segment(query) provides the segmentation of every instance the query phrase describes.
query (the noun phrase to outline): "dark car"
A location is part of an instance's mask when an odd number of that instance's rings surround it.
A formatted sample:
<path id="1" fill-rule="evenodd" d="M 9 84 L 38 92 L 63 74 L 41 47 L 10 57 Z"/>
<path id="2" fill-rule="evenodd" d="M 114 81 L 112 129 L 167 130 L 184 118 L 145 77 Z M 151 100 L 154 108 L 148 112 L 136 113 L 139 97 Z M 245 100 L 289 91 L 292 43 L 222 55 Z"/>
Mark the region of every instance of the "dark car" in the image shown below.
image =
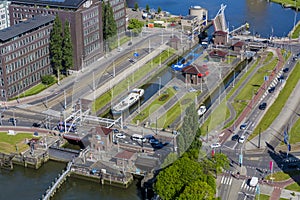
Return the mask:
<path id="1" fill-rule="evenodd" d="M 260 104 L 259 107 L 260 110 L 265 110 L 267 105 L 267 104 L 268 103 L 264 102 Z"/>
<path id="2" fill-rule="evenodd" d="M 283 71 L 285 73 L 289 71 L 289 68 L 284 68 Z"/>
<path id="3" fill-rule="evenodd" d="M 34 127 L 40 127 L 41 125 L 42 124 L 34 123 L 31 125 Z"/>
<path id="4" fill-rule="evenodd" d="M 273 93 L 275 91 L 275 87 L 272 87 L 268 89 L 268 91 L 269 93 Z"/>
<path id="5" fill-rule="evenodd" d="M 246 121 L 245 123 L 243 123 L 240 127 L 241 130 L 245 130 L 248 124 Z"/>
<path id="6" fill-rule="evenodd" d="M 234 141 L 237 141 L 239 139 L 239 135 L 235 134 L 237 135 L 233 135 L 231 139 Z"/>

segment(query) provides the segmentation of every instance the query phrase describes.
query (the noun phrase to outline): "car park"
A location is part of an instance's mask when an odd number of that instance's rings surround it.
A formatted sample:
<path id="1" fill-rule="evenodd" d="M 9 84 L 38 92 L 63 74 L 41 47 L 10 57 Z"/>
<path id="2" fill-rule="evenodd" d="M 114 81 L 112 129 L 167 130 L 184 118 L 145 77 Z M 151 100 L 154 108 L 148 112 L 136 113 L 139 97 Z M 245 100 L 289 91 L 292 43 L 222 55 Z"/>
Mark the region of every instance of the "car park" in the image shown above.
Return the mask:
<path id="1" fill-rule="evenodd" d="M 240 143 L 244 143 L 246 138 L 243 134 L 240 138 L 239 136 L 238 142 Z"/>
<path id="2" fill-rule="evenodd" d="M 233 135 L 231 139 L 234 141 L 237 141 L 239 139 L 239 135 L 235 134 L 237 135 Z"/>
<path id="3" fill-rule="evenodd" d="M 254 187 L 256 187 L 258 183 L 258 177 L 253 177 L 250 179 L 249 186 Z"/>
<path id="4" fill-rule="evenodd" d="M 117 133 L 115 136 L 118 138 L 125 139 L 126 137 L 127 136 L 122 133 Z"/>
<path id="5" fill-rule="evenodd" d="M 221 144 L 219 143 L 214 143 L 209 146 L 212 148 L 216 148 L 221 147 Z"/>
<path id="6" fill-rule="evenodd" d="M 268 103 L 264 102 L 260 104 L 259 107 L 260 110 L 265 110 L 267 105 L 267 104 Z"/>

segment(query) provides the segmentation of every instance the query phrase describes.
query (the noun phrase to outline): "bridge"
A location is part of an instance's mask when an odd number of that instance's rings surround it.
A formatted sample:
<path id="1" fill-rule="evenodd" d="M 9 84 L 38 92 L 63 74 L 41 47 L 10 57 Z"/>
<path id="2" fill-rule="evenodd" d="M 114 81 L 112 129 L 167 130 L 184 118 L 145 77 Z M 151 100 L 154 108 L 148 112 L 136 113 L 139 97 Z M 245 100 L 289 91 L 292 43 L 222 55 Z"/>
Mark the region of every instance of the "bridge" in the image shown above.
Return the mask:
<path id="1" fill-rule="evenodd" d="M 59 174 L 59 177 L 55 179 L 55 182 L 52 182 L 52 186 L 49 186 L 49 190 L 48 188 L 46 192 L 42 197 L 43 200 L 48 200 L 54 195 L 56 191 L 60 186 L 66 179 L 69 174 L 70 174 L 72 165 L 72 162 L 69 162 L 67 166 L 66 172 L 65 170 L 60 176 Z"/>
<path id="2" fill-rule="evenodd" d="M 220 31 L 227 32 L 228 34 L 228 30 L 227 23 L 226 23 L 224 11 L 226 7 L 226 5 L 221 4 L 221 8 L 220 9 L 213 20 L 213 23 L 215 31 Z"/>

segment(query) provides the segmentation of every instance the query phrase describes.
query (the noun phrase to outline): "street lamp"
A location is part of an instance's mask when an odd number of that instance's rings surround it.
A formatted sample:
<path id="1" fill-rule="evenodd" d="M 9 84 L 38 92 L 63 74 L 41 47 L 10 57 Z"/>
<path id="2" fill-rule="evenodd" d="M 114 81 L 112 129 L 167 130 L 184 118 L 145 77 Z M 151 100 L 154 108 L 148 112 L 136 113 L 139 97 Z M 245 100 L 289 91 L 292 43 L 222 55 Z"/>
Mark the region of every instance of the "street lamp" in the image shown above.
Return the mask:
<path id="1" fill-rule="evenodd" d="M 158 77 L 159 81 L 158 94 L 160 96 L 161 82 L 161 77 Z"/>

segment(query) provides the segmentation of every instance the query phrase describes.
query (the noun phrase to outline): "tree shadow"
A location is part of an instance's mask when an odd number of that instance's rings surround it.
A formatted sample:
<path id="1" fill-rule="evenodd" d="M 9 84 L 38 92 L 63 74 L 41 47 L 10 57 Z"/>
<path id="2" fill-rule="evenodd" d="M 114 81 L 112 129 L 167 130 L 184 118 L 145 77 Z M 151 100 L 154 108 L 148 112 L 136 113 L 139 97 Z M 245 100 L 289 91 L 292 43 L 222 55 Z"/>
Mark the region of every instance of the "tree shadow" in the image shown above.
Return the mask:
<path id="1" fill-rule="evenodd" d="M 300 170 L 299 172 L 300 166 L 300 159 L 296 157 L 293 153 L 285 151 L 279 150 L 281 151 L 276 152 L 273 146 L 270 144 L 266 142 L 266 146 L 269 148 L 268 151 L 269 156 L 272 158 L 273 162 L 273 168 L 274 172 L 282 170 L 285 174 L 288 174 L 299 186 L 300 182 Z"/>

